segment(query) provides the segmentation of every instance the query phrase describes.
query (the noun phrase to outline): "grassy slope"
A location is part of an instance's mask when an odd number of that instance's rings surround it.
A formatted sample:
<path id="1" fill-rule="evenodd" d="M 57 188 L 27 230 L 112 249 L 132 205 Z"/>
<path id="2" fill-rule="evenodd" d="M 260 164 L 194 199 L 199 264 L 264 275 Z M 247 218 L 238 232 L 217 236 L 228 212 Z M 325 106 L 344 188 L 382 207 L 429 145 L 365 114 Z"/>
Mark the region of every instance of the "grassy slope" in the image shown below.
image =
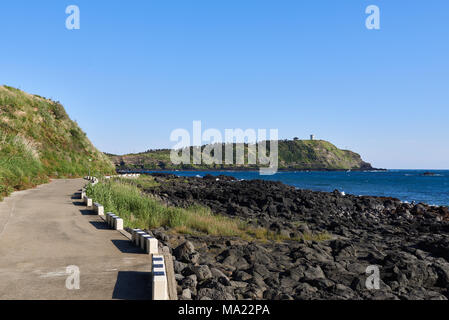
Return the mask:
<path id="1" fill-rule="evenodd" d="M 331 170 L 366 169 L 371 169 L 370 165 L 366 163 L 361 159 L 360 155 L 351 151 L 339 149 L 329 142 L 322 140 L 311 141 L 305 140 L 283 140 L 279 142 L 279 168 L 286 170 L 305 170 L 318 169 L 322 170 L 326 169 Z M 257 166 L 250 166 L 246 165 L 240 166 L 202 165 L 183 165 L 177 166 L 172 164 L 170 160 L 170 150 L 152 150 L 138 154 L 132 154 L 121 156 L 109 155 L 119 169 L 151 169 L 155 170 L 160 169 L 217 169 L 248 168 L 257 168 Z"/>
<path id="2" fill-rule="evenodd" d="M 5 86 L 0 86 L 0 198 L 15 190 L 23 189 L 47 182 L 49 178 L 58 177 L 79 177 L 87 174 L 89 165 L 93 173 L 110 173 L 114 171 L 113 165 L 107 157 L 96 149 L 76 123 L 69 118 L 61 104 L 35 95 L 28 94 L 17 89 Z"/>
<path id="3" fill-rule="evenodd" d="M 279 164 L 281 168 L 289 168 L 294 169 L 298 168 L 313 169 L 359 169 L 370 166 L 362 160 L 359 154 L 348 150 L 341 150 L 329 142 L 322 140 L 313 141 L 309 140 L 302 140 L 290 141 L 286 140 L 279 143 Z"/>

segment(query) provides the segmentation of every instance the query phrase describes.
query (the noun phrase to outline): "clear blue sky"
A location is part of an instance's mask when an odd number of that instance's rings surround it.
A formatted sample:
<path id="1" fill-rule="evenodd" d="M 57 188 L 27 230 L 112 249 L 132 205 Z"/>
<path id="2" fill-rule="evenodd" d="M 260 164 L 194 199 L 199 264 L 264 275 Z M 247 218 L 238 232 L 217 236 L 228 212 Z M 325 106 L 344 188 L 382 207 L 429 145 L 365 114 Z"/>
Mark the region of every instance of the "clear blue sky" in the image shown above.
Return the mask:
<path id="1" fill-rule="evenodd" d="M 192 130 L 192 120 L 201 120 L 205 128 L 279 128 L 280 138 L 307 137 L 312 133 L 343 148 L 349 148 L 359 153 L 376 167 L 399 168 L 449 168 L 449 0 L 372 0 L 368 1 L 298 0 L 158 0 L 102 1 L 98 0 L 42 1 L 17 0 L 0 3 L 0 83 L 61 101 L 72 119 L 76 120 L 96 146 L 104 152 L 126 153 L 173 146 L 169 139 L 170 132 L 178 127 Z M 70 31 L 65 28 L 65 8 L 73 3 L 81 9 L 81 29 Z M 372 3 L 381 9 L 381 30 L 366 30 L 365 25 L 365 8 Z"/>

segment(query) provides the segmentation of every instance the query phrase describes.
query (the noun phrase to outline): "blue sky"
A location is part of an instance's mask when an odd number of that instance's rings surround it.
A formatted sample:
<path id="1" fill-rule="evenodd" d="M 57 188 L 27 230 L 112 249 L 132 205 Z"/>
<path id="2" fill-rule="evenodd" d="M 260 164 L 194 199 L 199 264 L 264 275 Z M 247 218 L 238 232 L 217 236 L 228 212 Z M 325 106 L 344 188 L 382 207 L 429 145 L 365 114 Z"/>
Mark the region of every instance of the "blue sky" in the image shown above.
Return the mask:
<path id="1" fill-rule="evenodd" d="M 376 167 L 397 168 L 449 168 L 449 2 L 445 0 L 410 1 L 356 0 L 329 1 L 269 0 L 158 0 L 103 1 L 99 0 L 42 1 L 16 0 L 0 3 L 0 83 L 61 101 L 70 115 L 88 135 L 94 144 L 103 151 L 115 153 L 137 152 L 152 148 L 171 147 L 175 144 L 169 140 L 171 131 L 177 128 L 192 130 L 192 121 L 201 120 L 204 128 L 256 128 L 278 128 L 280 138 L 307 137 L 312 133 L 341 147 L 356 151 Z M 79 6 L 81 13 L 81 29 L 69 31 L 65 27 L 65 7 L 73 4 Z M 381 30 L 368 30 L 365 26 L 365 8 L 372 4 L 379 6 L 381 13 Z"/>

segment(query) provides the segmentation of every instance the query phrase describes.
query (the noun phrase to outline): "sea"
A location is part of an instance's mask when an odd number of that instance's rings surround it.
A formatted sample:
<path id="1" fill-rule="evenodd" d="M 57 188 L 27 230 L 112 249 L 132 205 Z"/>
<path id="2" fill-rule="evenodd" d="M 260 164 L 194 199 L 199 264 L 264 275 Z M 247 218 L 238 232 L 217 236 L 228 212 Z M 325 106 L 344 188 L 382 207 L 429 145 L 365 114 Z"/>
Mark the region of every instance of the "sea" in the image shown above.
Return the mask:
<path id="1" fill-rule="evenodd" d="M 425 203 L 430 205 L 449 206 L 449 170 L 389 170 L 385 171 L 362 171 L 334 172 L 314 171 L 306 172 L 302 171 L 292 172 L 279 172 L 271 176 L 266 176 L 260 175 L 258 171 L 162 171 L 180 176 L 194 176 L 203 177 L 207 174 L 216 175 L 229 175 L 242 180 L 262 179 L 273 181 L 279 181 L 297 188 L 318 191 L 330 192 L 337 190 L 346 194 L 390 197 L 397 198 L 405 202 Z"/>

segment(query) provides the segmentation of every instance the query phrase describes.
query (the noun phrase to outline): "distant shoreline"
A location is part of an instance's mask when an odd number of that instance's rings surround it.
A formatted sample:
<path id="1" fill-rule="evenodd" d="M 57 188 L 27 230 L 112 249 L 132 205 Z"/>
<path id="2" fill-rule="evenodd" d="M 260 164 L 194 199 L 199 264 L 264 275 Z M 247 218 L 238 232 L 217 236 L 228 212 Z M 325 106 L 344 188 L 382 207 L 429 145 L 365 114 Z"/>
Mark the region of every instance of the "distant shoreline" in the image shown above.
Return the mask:
<path id="1" fill-rule="evenodd" d="M 134 173 L 157 172 L 258 172 L 260 168 L 236 168 L 230 169 L 212 168 L 210 169 L 190 169 L 186 170 L 182 169 L 140 169 L 116 170 L 117 174 Z M 387 169 L 374 168 L 370 169 L 329 169 L 325 168 L 319 169 L 286 169 L 278 169 L 277 172 L 349 172 L 384 172 L 389 170 Z"/>
<path id="2" fill-rule="evenodd" d="M 327 192 L 332 192 L 337 189 L 347 194 L 398 198 L 402 201 L 408 202 L 425 203 L 431 205 L 449 206 L 445 184 L 449 175 L 449 171 L 443 172 L 428 170 L 404 170 L 386 169 L 388 170 L 346 171 L 341 170 L 337 171 L 287 171 L 283 170 L 274 175 L 267 176 L 261 175 L 259 171 L 225 170 L 185 170 L 181 171 L 167 170 L 149 170 L 135 171 L 143 175 L 164 174 L 176 176 L 191 176 L 204 177 L 209 175 L 216 176 L 231 176 L 241 180 L 257 180 L 278 181 L 299 189 Z M 134 171 L 121 171 L 121 173 L 130 173 Z"/>

